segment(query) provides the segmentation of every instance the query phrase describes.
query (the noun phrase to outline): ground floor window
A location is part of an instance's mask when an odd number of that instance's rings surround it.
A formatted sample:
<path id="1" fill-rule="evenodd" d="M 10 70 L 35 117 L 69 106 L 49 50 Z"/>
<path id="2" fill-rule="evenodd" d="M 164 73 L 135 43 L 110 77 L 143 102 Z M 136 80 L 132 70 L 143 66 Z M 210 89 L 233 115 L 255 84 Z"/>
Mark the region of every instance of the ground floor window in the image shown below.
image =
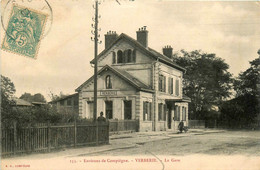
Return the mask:
<path id="1" fill-rule="evenodd" d="M 145 121 L 146 120 L 150 121 L 151 119 L 151 113 L 152 107 L 151 109 L 152 105 L 152 104 L 153 103 L 144 101 L 143 104 L 143 120 Z"/>
<path id="2" fill-rule="evenodd" d="M 93 111 L 94 108 L 93 101 L 87 101 L 86 104 L 86 118 L 93 118 L 93 114 L 94 110 Z"/>
<path id="3" fill-rule="evenodd" d="M 166 113 L 167 109 L 165 104 L 161 103 L 159 103 L 158 106 L 158 120 L 161 121 L 166 121 Z"/>
<path id="4" fill-rule="evenodd" d="M 105 107 L 106 111 L 105 109 L 106 118 L 108 119 L 112 119 L 113 117 L 113 102 L 111 101 L 105 101 Z"/>
<path id="5" fill-rule="evenodd" d="M 182 120 L 185 121 L 186 121 L 186 111 L 187 113 L 186 109 L 188 109 L 186 107 L 182 107 Z"/>
<path id="6" fill-rule="evenodd" d="M 175 106 L 174 117 L 175 122 L 176 121 L 180 121 L 180 106 Z"/>
<path id="7" fill-rule="evenodd" d="M 126 101 L 125 99 L 124 104 L 124 119 L 132 119 L 132 101 L 130 100 L 131 101 Z"/>

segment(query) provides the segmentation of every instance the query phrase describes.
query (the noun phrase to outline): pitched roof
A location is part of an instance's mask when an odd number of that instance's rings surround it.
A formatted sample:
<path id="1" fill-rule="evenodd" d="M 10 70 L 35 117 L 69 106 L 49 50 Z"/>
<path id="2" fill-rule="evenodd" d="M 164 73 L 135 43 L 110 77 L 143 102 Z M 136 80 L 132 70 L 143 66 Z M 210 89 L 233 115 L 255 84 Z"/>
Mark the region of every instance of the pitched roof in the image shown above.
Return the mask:
<path id="1" fill-rule="evenodd" d="M 16 106 L 33 106 L 31 103 L 22 99 L 14 97 L 15 98 L 12 98 L 15 103 Z"/>
<path id="2" fill-rule="evenodd" d="M 125 71 L 120 69 L 117 69 L 111 66 L 107 65 L 102 68 L 102 69 L 98 71 L 98 75 L 104 71 L 108 70 L 108 69 L 114 73 L 118 76 L 126 81 L 136 88 L 142 91 L 154 92 L 153 91 L 150 87 L 149 87 L 140 81 L 136 78 L 131 75 Z M 78 91 L 82 89 L 83 87 L 84 86 L 93 80 L 94 76 L 91 77 L 76 89 L 76 91 Z"/>
<path id="3" fill-rule="evenodd" d="M 162 62 L 173 67 L 182 71 L 186 71 L 186 69 L 180 66 L 175 63 L 170 59 L 166 56 L 160 53 L 155 50 L 148 47 L 149 48 L 146 48 L 140 43 L 136 40 L 126 34 L 122 33 L 121 33 L 119 37 L 107 48 L 102 51 L 98 56 L 98 58 L 99 58 L 114 46 L 114 44 L 115 44 L 122 39 L 126 40 L 127 41 L 137 48 L 141 51 L 154 58 L 157 59 Z M 94 63 L 94 59 L 89 63 Z"/>
<path id="4" fill-rule="evenodd" d="M 62 97 L 49 102 L 47 103 L 52 103 L 56 102 L 67 99 L 71 97 L 73 97 L 79 94 L 77 93 L 73 93 L 75 94 L 67 95 Z"/>

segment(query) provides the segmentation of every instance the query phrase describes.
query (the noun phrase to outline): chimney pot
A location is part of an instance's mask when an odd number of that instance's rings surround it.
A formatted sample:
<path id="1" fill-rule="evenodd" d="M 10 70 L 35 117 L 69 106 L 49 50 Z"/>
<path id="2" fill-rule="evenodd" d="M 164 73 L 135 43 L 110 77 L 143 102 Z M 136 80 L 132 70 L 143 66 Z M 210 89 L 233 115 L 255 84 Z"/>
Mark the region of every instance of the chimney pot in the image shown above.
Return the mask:
<path id="1" fill-rule="evenodd" d="M 139 28 L 137 32 L 136 31 L 137 35 L 137 41 L 141 44 L 146 48 L 148 47 L 148 31 L 146 30 L 146 26 L 142 26 L 144 27 Z"/>
<path id="2" fill-rule="evenodd" d="M 118 36 L 115 31 L 110 31 L 112 30 L 108 31 L 106 35 L 105 36 L 105 49 L 109 47 L 117 38 Z"/>
<path id="3" fill-rule="evenodd" d="M 163 49 L 163 54 L 166 56 L 171 59 L 172 57 L 173 49 L 170 45 L 166 45 Z"/>

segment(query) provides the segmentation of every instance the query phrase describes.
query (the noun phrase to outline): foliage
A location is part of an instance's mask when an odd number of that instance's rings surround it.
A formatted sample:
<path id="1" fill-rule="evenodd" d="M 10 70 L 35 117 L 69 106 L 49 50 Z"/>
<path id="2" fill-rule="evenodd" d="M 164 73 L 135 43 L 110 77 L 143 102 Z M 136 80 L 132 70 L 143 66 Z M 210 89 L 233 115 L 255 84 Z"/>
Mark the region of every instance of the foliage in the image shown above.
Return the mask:
<path id="1" fill-rule="evenodd" d="M 260 58 L 258 58 L 250 62 L 250 67 L 245 71 L 239 74 L 238 78 L 235 80 L 234 84 L 234 88 L 237 93 L 237 96 L 248 94 L 255 95 L 259 93 L 259 92 L 256 85 L 260 83 Z"/>
<path id="2" fill-rule="evenodd" d="M 42 94 L 38 93 L 37 93 L 33 95 L 29 93 L 25 93 L 21 95 L 20 98 L 21 99 L 25 100 L 29 102 L 41 102 L 45 103 L 46 101 L 46 100 Z"/>
<path id="3" fill-rule="evenodd" d="M 2 117 L 6 115 L 6 114 L 10 114 L 12 111 L 12 106 L 14 103 L 14 101 L 12 99 L 15 92 L 15 87 L 13 83 L 9 78 L 2 75 L 1 76 L 1 113 Z"/>
<path id="4" fill-rule="evenodd" d="M 253 126 L 251 125 L 255 123 L 255 118 L 257 114 L 260 110 L 258 105 L 258 101 L 256 95 L 246 94 L 235 98 L 229 101 L 223 102 L 223 103 L 220 108 L 221 114 L 219 119 L 222 124 L 227 127 L 231 128 L 248 127 Z"/>
<path id="5" fill-rule="evenodd" d="M 191 102 L 190 107 L 191 114 L 189 117 L 192 119 L 205 119 L 209 114 L 212 110 L 212 106 L 219 106 L 222 100 L 230 96 L 230 92 L 232 80 L 231 75 L 228 71 L 229 66 L 223 59 L 219 58 L 214 54 L 209 54 L 196 50 L 197 51 L 188 52 L 184 50 L 181 50 L 181 54 L 174 54 L 173 60 L 179 65 L 185 68 L 186 72 L 184 76 L 183 86 L 184 94 L 191 98 Z"/>
<path id="6" fill-rule="evenodd" d="M 49 105 L 41 105 L 43 106 L 25 107 L 13 107 L 13 110 L 11 114 L 6 115 L 3 117 L 2 118 L 2 123 L 7 124 L 8 124 L 11 122 L 15 121 L 21 126 L 26 126 L 30 124 L 41 123 L 45 123 L 49 122 L 52 123 L 56 123 L 61 122 L 62 118 L 62 115 L 57 112 L 55 108 L 53 108 Z"/>
<path id="7" fill-rule="evenodd" d="M 55 94 L 51 91 L 50 92 L 48 95 L 50 97 L 51 101 L 59 100 L 60 99 L 67 96 L 68 95 L 66 95 L 62 92 L 61 91 L 59 95 Z"/>
<path id="8" fill-rule="evenodd" d="M 221 113 L 220 120 L 222 121 L 226 120 L 227 122 L 226 126 L 231 127 L 248 127 L 255 123 L 257 115 L 260 111 L 259 98 L 259 90 L 256 85 L 260 83 L 260 67 L 259 69 L 260 62 L 260 58 L 258 58 L 250 62 L 250 67 L 245 71 L 239 74 L 237 78 L 234 82 L 234 88 L 237 93 L 236 98 L 232 100 L 223 103 L 221 107 Z"/>

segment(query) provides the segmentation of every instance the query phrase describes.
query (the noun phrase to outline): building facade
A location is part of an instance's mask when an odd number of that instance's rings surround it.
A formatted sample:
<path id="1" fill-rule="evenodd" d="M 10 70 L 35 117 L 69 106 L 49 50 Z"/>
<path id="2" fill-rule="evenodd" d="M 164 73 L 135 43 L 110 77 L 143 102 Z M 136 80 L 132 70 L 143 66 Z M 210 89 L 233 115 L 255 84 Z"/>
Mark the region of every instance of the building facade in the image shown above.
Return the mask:
<path id="1" fill-rule="evenodd" d="M 114 32 L 109 31 L 105 36 L 105 48 L 98 56 L 98 77 L 97 81 L 98 97 L 97 102 L 98 106 L 97 109 L 98 115 L 102 110 L 107 119 L 116 119 L 125 120 L 132 119 L 139 120 L 139 131 L 162 131 L 171 129 L 175 130 L 182 119 L 187 126 L 188 121 L 188 103 L 190 99 L 182 94 L 182 80 L 185 69 L 172 62 L 172 49 L 169 45 L 165 47 L 162 54 L 148 47 L 148 32 L 144 26 L 137 31 L 137 40 L 134 39 L 123 33 L 119 36 Z M 79 115 L 84 118 L 93 118 L 93 111 L 94 81 L 93 76 L 76 89 L 79 95 Z"/>
<path id="2" fill-rule="evenodd" d="M 76 93 L 74 94 L 68 95 L 53 101 L 49 102 L 50 105 L 51 103 L 51 105 L 56 107 L 58 112 L 62 114 L 73 114 L 78 115 L 79 113 L 79 97 L 78 93 Z"/>

